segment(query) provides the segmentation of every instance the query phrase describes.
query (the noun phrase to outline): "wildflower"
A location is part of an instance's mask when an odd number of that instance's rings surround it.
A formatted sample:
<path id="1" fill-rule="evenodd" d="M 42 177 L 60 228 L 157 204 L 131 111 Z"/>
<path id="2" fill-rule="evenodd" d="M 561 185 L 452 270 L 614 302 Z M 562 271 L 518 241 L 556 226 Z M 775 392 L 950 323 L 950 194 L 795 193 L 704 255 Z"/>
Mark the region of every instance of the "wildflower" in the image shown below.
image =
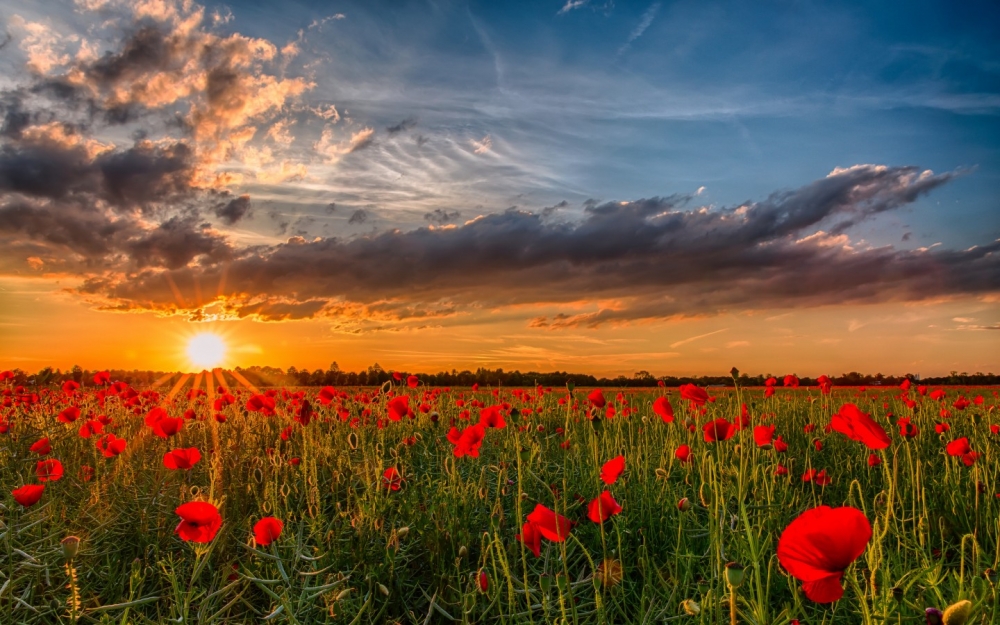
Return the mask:
<path id="1" fill-rule="evenodd" d="M 841 583 L 844 572 L 849 565 L 863 553 L 872 536 L 871 524 L 861 511 L 852 507 L 831 508 L 827 506 L 820 506 L 804 512 L 787 526 L 779 539 L 777 554 L 780 563 L 790 575 L 803 583 L 803 590 L 809 599 L 818 603 L 828 603 L 840 599 L 844 593 Z"/>

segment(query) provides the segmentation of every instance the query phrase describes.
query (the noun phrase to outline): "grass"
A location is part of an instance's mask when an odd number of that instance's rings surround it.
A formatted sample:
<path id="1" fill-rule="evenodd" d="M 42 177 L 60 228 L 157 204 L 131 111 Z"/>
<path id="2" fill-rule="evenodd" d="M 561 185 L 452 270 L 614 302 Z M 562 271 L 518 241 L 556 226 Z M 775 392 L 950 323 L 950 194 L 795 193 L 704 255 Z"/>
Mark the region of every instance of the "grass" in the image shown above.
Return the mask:
<path id="1" fill-rule="evenodd" d="M 943 403 L 910 392 L 920 405 L 915 412 L 904 406 L 899 389 L 780 390 L 766 400 L 761 389 L 722 390 L 699 416 L 672 390 L 625 391 L 614 418 L 588 421 L 585 391 L 539 393 L 530 388 L 524 401 L 503 388 L 499 398 L 518 409 L 503 429 L 488 429 L 479 458 L 456 458 L 446 434 L 453 419 L 461 429 L 459 399 L 496 403 L 492 391 L 395 389 L 413 396 L 411 407 L 425 401 L 441 417 L 435 424 L 428 413 L 379 426 L 387 398 L 379 389 L 347 389 L 341 406 L 361 422 L 355 428 L 315 400 L 317 389 L 303 389 L 318 412 L 306 428 L 294 423 L 280 392 L 273 418 L 244 410 L 249 391 L 224 410 L 225 424 L 212 419 L 211 397 L 150 397 L 140 408 L 127 408 L 115 397 L 99 408 L 92 388 L 75 392 L 83 417 L 71 425 L 55 421 L 65 396 L 56 388 L 35 405 L 5 408 L 10 431 L 0 436 L 0 611 L 2 623 L 395 623 L 729 623 L 730 595 L 724 572 L 727 561 L 745 565 L 745 581 L 736 591 L 736 620 L 756 624 L 923 623 L 923 610 L 969 599 L 974 605 L 972 623 L 1000 623 L 997 596 L 1000 438 L 988 429 L 997 419 L 995 389 L 950 389 Z M 812 604 L 779 565 L 774 551 L 782 531 L 800 512 L 821 504 L 859 507 L 872 523 L 874 535 L 865 552 L 845 573 L 845 598 L 831 605 Z M 854 402 L 881 423 L 894 439 L 878 467 L 869 467 L 865 445 L 823 428 L 844 402 Z M 771 423 L 790 446 L 785 454 L 759 448 L 747 427 L 726 442 L 705 443 L 700 425 L 713 418 L 737 416 L 746 402 L 753 424 Z M 175 535 L 177 505 L 195 499 L 209 499 L 222 511 L 223 528 L 208 545 L 187 544 Z M 543 541 L 538 559 L 514 538 L 537 502 L 577 522 L 566 542 Z M 47 485 L 40 503 L 22 509 L 8 493 L 23 484 L 34 483 L 38 457 L 28 446 L 47 435 L 66 476 Z M 586 519 L 586 504 L 606 487 L 599 479 L 601 463 L 620 454 L 626 458 L 626 473 L 608 488 L 624 510 L 600 526 Z M 124 454 L 108 459 L 77 432 L 87 414 L 110 416 L 115 434 L 129 441 Z M 198 415 L 167 441 L 156 437 L 141 416 L 159 402 L 175 417 L 191 406 Z M 204 456 L 191 471 L 168 471 L 161 462 L 166 450 L 195 446 Z M 266 548 L 254 544 L 251 527 L 263 516 L 275 516 L 286 524 L 279 539 Z M 949 433 L 935 434 L 941 405 L 949 407 L 958 395 L 986 397 L 984 404 L 952 411 Z M 971 468 L 944 453 L 945 443 L 965 435 L 980 456 Z M 665 424 L 650 407 L 665 392 L 674 406 L 677 421 Z M 902 440 L 891 414 L 912 416 L 921 434 Z M 834 480 L 826 488 L 801 482 L 807 468 L 825 469 Z M 79 554 L 67 565 L 59 542 L 69 534 L 82 538 Z M 383 470 L 395 465 L 405 481 L 396 493 L 382 487 Z M 673 454 L 679 444 L 691 445 L 694 462 L 683 464 Z M 92 481 L 78 477 L 83 465 L 95 468 Z M 676 505 L 685 496 L 695 505 L 684 513 Z M 774 475 L 779 462 L 790 470 L 784 478 Z M 485 593 L 478 585 L 480 571 L 489 579 Z"/>

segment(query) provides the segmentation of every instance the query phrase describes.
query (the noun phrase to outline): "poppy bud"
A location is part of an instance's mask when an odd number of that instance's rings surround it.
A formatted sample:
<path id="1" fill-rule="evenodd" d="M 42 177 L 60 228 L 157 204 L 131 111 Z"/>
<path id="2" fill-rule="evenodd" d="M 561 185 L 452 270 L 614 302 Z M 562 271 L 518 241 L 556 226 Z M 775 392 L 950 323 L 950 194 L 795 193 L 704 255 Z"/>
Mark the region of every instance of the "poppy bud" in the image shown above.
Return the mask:
<path id="1" fill-rule="evenodd" d="M 572 393 L 574 391 L 575 387 L 575 383 L 571 382 L 567 382 L 566 386 L 568 391 L 568 392 Z"/>
<path id="2" fill-rule="evenodd" d="M 744 567 L 736 562 L 730 562 L 725 565 L 726 582 L 731 588 L 739 588 L 742 584 L 744 580 Z"/>
<path id="3" fill-rule="evenodd" d="M 660 467 L 658 467 L 655 471 L 657 478 L 664 479 L 668 476 L 668 474 L 666 470 Z"/>
<path id="4" fill-rule="evenodd" d="M 377 584 L 380 593 L 382 593 L 385 597 L 389 596 L 389 591 L 387 587 L 380 583 Z"/>
<path id="5" fill-rule="evenodd" d="M 396 531 L 396 534 L 398 538 L 403 538 L 407 535 L 409 531 L 409 526 L 405 526 L 400 528 Z"/>
<path id="6" fill-rule="evenodd" d="M 925 611 L 925 621 L 926 625 L 942 625 L 942 613 L 939 609 L 935 608 L 927 608 Z"/>
<path id="7" fill-rule="evenodd" d="M 61 541 L 62 549 L 65 560 L 72 561 L 76 556 L 78 554 L 80 542 L 80 538 L 73 536 L 68 536 Z"/>
<path id="8" fill-rule="evenodd" d="M 973 605 L 969 600 L 963 600 L 950 606 L 944 611 L 943 618 L 943 625 L 965 625 L 967 622 L 971 613 Z"/>
<path id="9" fill-rule="evenodd" d="M 551 577 L 547 574 L 542 574 L 539 579 L 539 583 L 540 587 L 544 593 L 548 593 L 551 587 Z"/>
<path id="10" fill-rule="evenodd" d="M 467 556 L 468 554 L 468 550 L 466 546 L 462 545 L 459 549 L 458 552 L 458 556 L 459 558 L 463 558 Z"/>
<path id="11" fill-rule="evenodd" d="M 556 582 L 559 590 L 564 593 L 569 589 L 569 583 L 568 579 L 564 573 L 559 573 L 556 577 Z"/>
<path id="12" fill-rule="evenodd" d="M 687 615 L 696 616 L 700 613 L 701 609 L 699 604 L 693 600 L 687 599 L 681 603 L 681 607 Z"/>
<path id="13" fill-rule="evenodd" d="M 678 510 L 685 512 L 691 509 L 692 505 L 688 498 L 684 498 L 680 499 L 677 505 Z"/>
<path id="14" fill-rule="evenodd" d="M 335 601 L 339 601 L 344 599 L 352 592 L 353 588 L 348 588 L 342 591 L 336 596 Z"/>
<path id="15" fill-rule="evenodd" d="M 487 593 L 489 580 L 486 571 L 480 570 L 477 577 L 478 587 L 481 593 Z"/>
<path id="16" fill-rule="evenodd" d="M 429 415 L 430 420 L 434 423 L 437 423 L 440 417 L 439 413 L 436 411 L 432 411 Z"/>

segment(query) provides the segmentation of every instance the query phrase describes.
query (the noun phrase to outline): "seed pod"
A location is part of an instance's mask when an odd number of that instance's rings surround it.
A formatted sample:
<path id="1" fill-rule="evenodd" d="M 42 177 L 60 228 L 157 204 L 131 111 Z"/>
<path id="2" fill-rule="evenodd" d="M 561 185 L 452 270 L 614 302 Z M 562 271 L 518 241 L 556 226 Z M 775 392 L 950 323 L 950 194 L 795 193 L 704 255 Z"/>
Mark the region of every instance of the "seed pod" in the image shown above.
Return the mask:
<path id="1" fill-rule="evenodd" d="M 949 606 L 944 612 L 943 617 L 943 625 L 965 625 L 967 622 L 971 613 L 973 605 L 969 600 L 963 600 Z"/>
<path id="2" fill-rule="evenodd" d="M 541 574 L 539 578 L 539 583 L 540 587 L 544 593 L 548 593 L 551 587 L 551 577 L 547 574 Z"/>
<path id="3" fill-rule="evenodd" d="M 389 590 L 387 587 L 380 583 L 377 584 L 379 592 L 385 596 L 389 596 Z"/>
<path id="4" fill-rule="evenodd" d="M 80 542 L 80 538 L 73 536 L 68 536 L 61 541 L 63 554 L 66 561 L 72 561 L 76 556 L 78 554 Z"/>
<path id="5" fill-rule="evenodd" d="M 726 582 L 731 588 L 739 588 L 742 584 L 744 580 L 744 568 L 742 565 L 735 562 L 730 562 L 725 565 Z"/>
<path id="6" fill-rule="evenodd" d="M 468 554 L 468 550 L 466 546 L 462 545 L 459 549 L 458 552 L 458 556 L 459 558 L 463 558 L 467 556 Z"/>

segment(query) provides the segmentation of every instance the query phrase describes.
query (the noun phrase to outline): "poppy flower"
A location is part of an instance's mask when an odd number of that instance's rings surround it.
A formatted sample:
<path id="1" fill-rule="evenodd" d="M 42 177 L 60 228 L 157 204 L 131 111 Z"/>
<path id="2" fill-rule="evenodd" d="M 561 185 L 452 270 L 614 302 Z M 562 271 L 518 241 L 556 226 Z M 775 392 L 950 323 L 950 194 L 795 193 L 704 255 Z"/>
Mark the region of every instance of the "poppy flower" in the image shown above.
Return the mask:
<path id="1" fill-rule="evenodd" d="M 882 462 L 881 458 L 877 455 L 873 453 L 869 455 L 868 459 L 868 463 L 869 467 L 874 467 L 880 465 Z"/>
<path id="2" fill-rule="evenodd" d="M 73 393 L 80 388 L 80 384 L 72 380 L 68 380 L 62 384 L 62 388 L 63 392 L 69 394 Z"/>
<path id="3" fill-rule="evenodd" d="M 961 457 L 966 466 L 972 466 L 978 458 L 979 453 L 972 451 L 967 437 L 962 437 L 947 444 L 946 448 L 946 452 L 951 456 Z"/>
<path id="4" fill-rule="evenodd" d="M 938 435 L 946 432 L 950 430 L 950 425 L 947 423 L 936 423 L 935 426 L 935 431 Z"/>
<path id="5" fill-rule="evenodd" d="M 653 408 L 654 413 L 660 416 L 665 423 L 670 423 L 674 421 L 674 414 L 673 409 L 667 397 L 665 396 L 661 396 L 654 401 Z"/>
<path id="6" fill-rule="evenodd" d="M 692 462 L 692 453 L 690 447 L 687 445 L 680 445 L 675 452 L 675 457 L 682 462 Z"/>
<path id="7" fill-rule="evenodd" d="M 595 523 L 602 523 L 612 516 L 620 513 L 622 509 L 613 497 L 609 490 L 604 490 L 601 495 L 590 502 L 588 508 L 588 518 Z"/>
<path id="8" fill-rule="evenodd" d="M 57 421 L 64 423 L 71 423 L 77 420 L 80 415 L 80 409 L 75 406 L 69 406 L 60 412 L 57 417 Z"/>
<path id="9" fill-rule="evenodd" d="M 478 457 L 480 447 L 485 436 L 485 428 L 480 424 L 474 424 L 461 431 L 459 431 L 453 426 L 447 435 L 447 439 L 454 444 L 453 454 L 459 458 L 466 456 L 474 457 Z"/>
<path id="10" fill-rule="evenodd" d="M 95 385 L 100 386 L 107 386 L 110 382 L 110 373 L 107 371 L 102 371 L 97 373 L 93 377 L 93 381 Z"/>
<path id="11" fill-rule="evenodd" d="M 410 413 L 409 402 L 409 396 L 403 395 L 390 399 L 387 405 L 387 408 L 389 419 L 393 421 L 400 421 L 404 416 L 408 416 Z"/>
<path id="12" fill-rule="evenodd" d="M 900 436 L 907 438 L 914 438 L 919 434 L 919 430 L 917 426 L 912 423 L 910 417 L 903 417 L 896 422 L 900 429 Z"/>
<path id="13" fill-rule="evenodd" d="M 108 458 L 116 456 L 122 453 L 126 447 L 126 440 L 123 438 L 119 439 L 113 434 L 108 434 L 99 438 L 96 444 L 97 448 L 101 451 L 104 456 Z"/>
<path id="14" fill-rule="evenodd" d="M 613 484 L 618 478 L 624 470 L 625 466 L 625 461 L 624 456 L 620 455 L 605 463 L 602 467 L 600 478 L 605 483 L 609 485 Z"/>
<path id="15" fill-rule="evenodd" d="M 56 459 L 47 459 L 38 462 L 36 466 L 36 475 L 39 480 L 43 482 L 50 481 L 57 481 L 62 478 L 64 474 L 64 470 L 60 461 Z"/>
<path id="16" fill-rule="evenodd" d="M 930 393 L 930 398 L 941 402 L 945 398 L 946 394 L 943 389 L 936 389 Z"/>
<path id="17" fill-rule="evenodd" d="M 283 522 L 275 517 L 264 517 L 255 524 L 253 529 L 255 542 L 261 546 L 266 546 L 270 544 L 280 536 L 283 528 Z"/>
<path id="18" fill-rule="evenodd" d="M 480 418 L 479 423 L 486 428 L 503 428 L 507 426 L 502 412 L 502 406 L 495 405 L 483 409 L 480 414 Z"/>
<path id="19" fill-rule="evenodd" d="M 883 428 L 871 418 L 869 414 L 862 412 L 855 404 L 847 403 L 842 406 L 837 414 L 833 415 L 831 422 L 832 429 L 846 435 L 853 440 L 862 442 L 870 449 L 875 450 L 884 449 L 890 446 L 891 440 Z"/>
<path id="20" fill-rule="evenodd" d="M 516 535 L 516 539 L 524 544 L 536 557 L 540 557 L 541 541 L 541 533 L 537 526 L 532 521 L 528 521 L 523 524 L 522 529 L 520 534 Z"/>
<path id="21" fill-rule="evenodd" d="M 776 476 L 784 476 L 788 475 L 789 471 L 786 467 L 782 465 L 778 465 L 776 468 L 775 473 Z"/>
<path id="22" fill-rule="evenodd" d="M 788 387 L 795 388 L 799 387 L 800 383 L 799 379 L 794 375 L 786 375 L 783 380 L 783 386 Z"/>
<path id="23" fill-rule="evenodd" d="M 606 400 L 603 394 L 601 389 L 595 389 L 588 394 L 587 398 L 595 407 L 600 408 L 604 408 L 606 404 Z"/>
<path id="24" fill-rule="evenodd" d="M 816 469 L 808 469 L 803 475 L 801 480 L 805 483 L 813 482 L 819 486 L 824 487 L 832 483 L 832 478 L 827 473 L 825 469 L 817 471 Z"/>
<path id="25" fill-rule="evenodd" d="M 384 470 L 382 478 L 382 487 L 392 491 L 399 491 L 402 483 L 402 479 L 398 471 L 395 467 L 390 467 Z"/>
<path id="26" fill-rule="evenodd" d="M 755 442 L 758 447 L 768 447 L 772 445 L 775 427 L 773 424 L 769 426 L 756 426 L 753 431 L 753 434 Z"/>
<path id="27" fill-rule="evenodd" d="M 484 571 L 480 570 L 477 577 L 478 586 L 480 591 L 486 593 L 488 590 L 489 583 L 487 573 Z"/>
<path id="28" fill-rule="evenodd" d="M 274 416 L 276 404 L 274 398 L 264 394 L 255 394 L 248 399 L 246 406 L 247 411 L 258 412 L 266 416 Z"/>
<path id="29" fill-rule="evenodd" d="M 84 465 L 80 467 L 78 475 L 79 479 L 85 482 L 88 482 L 92 480 L 94 475 L 94 469 L 88 465 Z"/>
<path id="30" fill-rule="evenodd" d="M 51 447 L 49 439 L 47 437 L 43 437 L 34 443 L 30 446 L 30 451 L 38 454 L 43 456 L 48 455 L 51 451 Z"/>
<path id="31" fill-rule="evenodd" d="M 737 428 L 724 418 L 720 418 L 707 423 L 703 427 L 705 442 L 714 442 L 728 440 L 735 434 Z"/>
<path id="32" fill-rule="evenodd" d="M 155 422 L 153 426 L 153 431 L 156 436 L 165 439 L 176 434 L 183 429 L 184 420 L 182 418 L 164 417 Z"/>
<path id="33" fill-rule="evenodd" d="M 39 501 L 44 491 L 44 485 L 39 485 L 29 484 L 16 489 L 12 491 L 12 496 L 18 504 L 26 508 L 31 506 Z"/>
<path id="34" fill-rule="evenodd" d="M 777 548 L 777 555 L 779 562 L 791 576 L 803 583 L 802 588 L 808 598 L 816 603 L 829 603 L 840 599 L 844 593 L 841 581 L 846 568 L 863 553 L 872 536 L 872 525 L 861 511 L 852 507 L 831 508 L 827 506 L 820 506 L 806 511 L 790 523 L 781 535 Z"/>
<path id="35" fill-rule="evenodd" d="M 774 447 L 775 451 L 779 453 L 783 453 L 787 451 L 788 447 L 787 443 L 781 438 L 783 437 L 779 435 L 774 441 Z"/>
<path id="36" fill-rule="evenodd" d="M 183 448 L 175 449 L 166 453 L 163 458 L 163 464 L 167 469 L 176 470 L 184 470 L 191 469 L 201 458 L 201 453 L 195 446 L 190 448 Z"/>
<path id="37" fill-rule="evenodd" d="M 417 388 L 419 384 L 419 378 L 415 375 L 410 375 L 407 379 L 407 386 L 410 388 Z"/>
<path id="38" fill-rule="evenodd" d="M 554 542 L 562 542 L 566 539 L 573 524 L 572 521 L 541 504 L 537 504 L 533 512 L 527 515 L 527 520 L 535 525 L 543 537 Z"/>
<path id="39" fill-rule="evenodd" d="M 199 543 L 209 543 L 215 537 L 222 524 L 221 516 L 216 506 L 207 502 L 196 501 L 183 504 L 174 511 L 181 517 L 181 521 L 175 529 L 175 533 L 184 541 Z"/>
<path id="40" fill-rule="evenodd" d="M 88 420 L 79 428 L 78 433 L 81 438 L 89 438 L 95 434 L 103 434 L 104 424 L 97 420 Z"/>
<path id="41" fill-rule="evenodd" d="M 709 400 L 707 391 L 693 384 L 686 384 L 679 387 L 682 399 L 686 399 L 690 401 L 695 405 L 701 407 Z"/>

